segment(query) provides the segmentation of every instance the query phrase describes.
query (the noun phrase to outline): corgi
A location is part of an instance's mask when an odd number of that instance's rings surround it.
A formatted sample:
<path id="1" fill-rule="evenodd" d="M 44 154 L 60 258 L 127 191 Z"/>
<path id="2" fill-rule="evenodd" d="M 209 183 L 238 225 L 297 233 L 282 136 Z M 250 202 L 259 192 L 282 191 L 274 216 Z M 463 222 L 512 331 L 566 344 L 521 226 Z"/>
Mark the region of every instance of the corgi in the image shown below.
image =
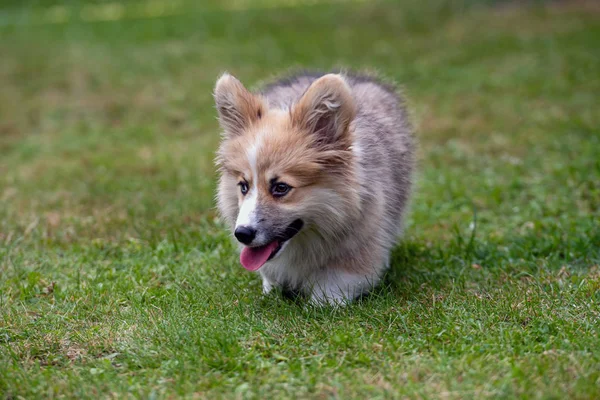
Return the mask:
<path id="1" fill-rule="evenodd" d="M 246 270 L 260 272 L 264 294 L 277 287 L 285 293 L 301 294 L 317 304 L 344 304 L 368 292 L 379 283 L 390 262 L 390 254 L 402 230 L 402 223 L 411 191 L 415 157 L 415 139 L 403 99 L 393 87 L 367 75 L 330 73 L 324 74 L 301 73 L 268 85 L 258 92 L 252 94 L 235 76 L 225 73 L 216 82 L 214 97 L 223 136 L 215 159 L 220 174 L 217 192 L 217 207 L 240 247 L 240 262 Z"/>

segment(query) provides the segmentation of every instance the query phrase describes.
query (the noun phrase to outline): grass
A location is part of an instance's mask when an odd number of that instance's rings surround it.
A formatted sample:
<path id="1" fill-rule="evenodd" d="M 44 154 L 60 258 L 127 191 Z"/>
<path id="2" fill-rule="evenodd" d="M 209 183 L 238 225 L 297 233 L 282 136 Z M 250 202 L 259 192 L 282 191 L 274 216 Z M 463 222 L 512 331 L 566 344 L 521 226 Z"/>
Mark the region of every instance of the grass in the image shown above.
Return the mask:
<path id="1" fill-rule="evenodd" d="M 4 398 L 76 397 L 307 398 L 600 398 L 600 52 L 600 9 L 592 1 L 534 2 L 520 8 L 513 3 L 437 0 L 433 2 L 352 2 L 311 5 L 301 1 L 281 8 L 272 2 L 236 2 L 233 7 L 178 1 L 170 15 L 149 17 L 123 11 L 113 20 L 82 19 L 78 3 L 66 3 L 66 20 L 44 20 L 50 0 L 24 6 L 10 1 L 0 12 L 0 349 L 0 395 Z M 275 296 L 262 297 L 259 279 L 240 268 L 229 234 L 218 222 L 213 207 L 215 176 L 212 160 L 219 135 L 210 91 L 218 74 L 226 69 L 253 85 L 292 66 L 374 68 L 403 84 L 420 133 L 420 171 L 404 240 L 397 246 L 386 282 L 372 295 L 344 309 L 310 307 Z"/>

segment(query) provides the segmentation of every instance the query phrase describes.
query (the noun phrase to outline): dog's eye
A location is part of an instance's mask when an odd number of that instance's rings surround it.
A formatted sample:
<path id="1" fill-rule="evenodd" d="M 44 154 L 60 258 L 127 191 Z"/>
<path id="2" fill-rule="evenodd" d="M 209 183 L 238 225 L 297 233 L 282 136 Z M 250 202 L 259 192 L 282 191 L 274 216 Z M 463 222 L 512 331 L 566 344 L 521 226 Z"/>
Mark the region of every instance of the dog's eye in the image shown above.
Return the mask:
<path id="1" fill-rule="evenodd" d="M 271 194 L 275 197 L 281 197 L 286 195 L 292 188 L 292 187 L 285 183 L 274 183 L 271 188 Z"/>
<path id="2" fill-rule="evenodd" d="M 243 182 L 245 181 L 239 183 L 237 184 L 241 187 L 240 188 L 242 195 L 246 195 L 248 192 L 249 188 L 247 182 Z"/>

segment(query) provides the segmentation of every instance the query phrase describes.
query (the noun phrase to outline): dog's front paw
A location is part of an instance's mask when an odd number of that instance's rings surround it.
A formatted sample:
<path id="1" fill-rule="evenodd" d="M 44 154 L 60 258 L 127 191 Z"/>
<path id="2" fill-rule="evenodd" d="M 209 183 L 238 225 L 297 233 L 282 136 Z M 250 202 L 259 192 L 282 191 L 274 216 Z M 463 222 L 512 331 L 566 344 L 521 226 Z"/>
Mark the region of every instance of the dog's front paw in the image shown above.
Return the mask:
<path id="1" fill-rule="evenodd" d="M 265 295 L 269 294 L 272 290 L 274 286 L 264 277 L 262 278 L 263 286 L 263 295 Z"/>
<path id="2" fill-rule="evenodd" d="M 347 305 L 357 297 L 370 291 L 377 283 L 379 279 L 378 274 L 354 274 L 340 271 L 330 270 L 313 284 L 310 299 L 311 303 L 318 305 L 326 305 L 343 306 Z"/>
<path id="3" fill-rule="evenodd" d="M 348 305 L 352 300 L 352 298 L 348 298 L 331 293 L 327 294 L 322 292 L 314 293 L 310 296 L 309 303 L 315 306 L 324 306 L 343 307 Z"/>

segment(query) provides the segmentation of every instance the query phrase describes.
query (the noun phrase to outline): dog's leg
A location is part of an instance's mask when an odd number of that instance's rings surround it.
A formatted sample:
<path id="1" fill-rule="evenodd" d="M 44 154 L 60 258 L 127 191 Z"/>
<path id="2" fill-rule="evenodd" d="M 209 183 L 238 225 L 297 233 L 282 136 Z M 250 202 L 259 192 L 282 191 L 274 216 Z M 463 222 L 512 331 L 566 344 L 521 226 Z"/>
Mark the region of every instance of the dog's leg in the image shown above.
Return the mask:
<path id="1" fill-rule="evenodd" d="M 321 275 L 317 277 L 312 287 L 310 299 L 311 303 L 321 305 L 325 304 L 336 305 L 346 305 L 356 297 L 369 291 L 378 283 L 380 277 L 376 274 L 359 274 L 336 270 L 324 271 Z"/>
<path id="2" fill-rule="evenodd" d="M 273 288 L 273 284 L 264 276 L 262 276 L 263 290 L 263 294 L 266 295 L 270 293 Z"/>

